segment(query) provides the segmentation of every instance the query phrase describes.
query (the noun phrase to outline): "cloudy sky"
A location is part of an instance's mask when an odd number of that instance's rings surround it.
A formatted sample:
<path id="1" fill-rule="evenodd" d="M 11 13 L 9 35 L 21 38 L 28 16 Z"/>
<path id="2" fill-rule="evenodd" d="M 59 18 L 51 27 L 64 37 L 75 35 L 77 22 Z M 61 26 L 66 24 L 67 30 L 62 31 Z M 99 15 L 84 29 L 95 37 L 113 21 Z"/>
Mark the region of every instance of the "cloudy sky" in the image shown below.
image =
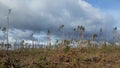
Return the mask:
<path id="1" fill-rule="evenodd" d="M 0 25 L 1 27 L 5 27 L 7 23 L 7 22 L 6 18 L 8 13 L 8 9 L 11 8 L 12 10 L 10 16 L 9 38 L 10 39 L 14 40 L 15 39 L 23 39 L 27 40 L 31 39 L 29 38 L 32 33 L 34 33 L 34 38 L 42 42 L 45 42 L 46 38 L 46 34 L 48 29 L 50 29 L 52 34 L 52 40 L 60 39 L 62 37 L 60 37 L 61 35 L 57 32 L 56 32 L 58 27 L 63 24 L 65 25 L 64 31 L 67 33 L 69 33 L 69 36 L 66 36 L 66 38 L 70 36 L 73 30 L 73 28 L 78 27 L 76 26 L 81 25 L 85 26 L 86 31 L 85 33 L 86 39 L 88 35 L 92 33 L 98 33 L 100 28 L 103 28 L 103 30 L 108 32 L 109 36 L 113 35 L 112 34 L 112 30 L 116 25 L 120 30 L 120 20 L 120 16 L 119 11 L 120 13 L 119 4 L 120 0 L 0 0 Z M 1 31 L 1 36 L 3 35 Z"/>

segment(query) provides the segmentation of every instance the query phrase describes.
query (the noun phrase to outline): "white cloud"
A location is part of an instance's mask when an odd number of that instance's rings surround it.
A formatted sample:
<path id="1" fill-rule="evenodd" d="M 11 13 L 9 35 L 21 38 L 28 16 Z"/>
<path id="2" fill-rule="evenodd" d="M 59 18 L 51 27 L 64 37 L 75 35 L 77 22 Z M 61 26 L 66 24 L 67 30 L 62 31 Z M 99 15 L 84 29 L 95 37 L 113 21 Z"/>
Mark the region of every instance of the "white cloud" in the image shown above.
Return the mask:
<path id="1" fill-rule="evenodd" d="M 0 0 L 0 4 L 1 3 L 4 5 L 0 5 L 0 9 L 5 11 L 6 10 L 6 12 L 0 12 L 1 15 L 2 13 L 2 16 L 0 16 L 0 20 L 4 15 L 6 16 L 7 11 L 6 9 L 11 8 L 12 10 L 12 12 L 10 20 L 10 27 L 13 28 L 20 29 L 19 30 L 14 30 L 13 34 L 15 32 L 19 33 L 15 36 L 18 37 L 29 37 L 25 35 L 29 35 L 33 30 L 33 32 L 37 31 L 44 32 L 49 28 L 50 29 L 55 30 L 59 25 L 64 24 L 66 28 L 66 31 L 75 27 L 78 25 L 84 25 L 86 27 L 86 31 L 91 32 L 98 31 L 101 27 L 105 29 L 106 25 L 108 30 L 110 31 L 112 27 L 117 23 L 114 22 L 116 22 L 113 17 L 106 14 L 105 16 L 102 11 L 98 8 L 95 8 L 90 4 L 83 0 Z M 0 25 L 6 24 L 4 23 L 0 23 Z M 108 27 L 107 25 L 109 24 L 109 26 Z M 5 6 L 7 7 L 2 7 Z M 24 32 L 22 31 L 25 30 Z M 29 30 L 31 31 L 28 31 Z"/>

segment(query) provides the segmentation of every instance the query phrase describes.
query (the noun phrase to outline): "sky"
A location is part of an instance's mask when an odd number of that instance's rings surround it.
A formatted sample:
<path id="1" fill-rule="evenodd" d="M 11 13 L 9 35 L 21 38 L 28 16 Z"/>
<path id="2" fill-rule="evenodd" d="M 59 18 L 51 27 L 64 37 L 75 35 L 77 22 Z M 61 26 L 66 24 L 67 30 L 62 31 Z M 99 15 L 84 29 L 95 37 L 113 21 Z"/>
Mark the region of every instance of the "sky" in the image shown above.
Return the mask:
<path id="1" fill-rule="evenodd" d="M 81 25 L 85 26 L 85 38 L 87 38 L 90 34 L 94 33 L 98 33 L 100 28 L 103 28 L 103 30 L 108 32 L 109 39 L 112 39 L 112 30 L 116 25 L 120 30 L 119 24 L 120 26 L 120 16 L 119 11 L 120 13 L 119 4 L 119 0 L 0 0 L 0 26 L 2 27 L 6 27 L 7 21 L 6 17 L 7 17 L 9 7 L 12 10 L 10 16 L 9 39 L 13 41 L 17 39 L 18 40 L 23 40 L 21 39 L 28 40 L 29 40 L 32 33 L 34 33 L 34 38 L 35 40 L 39 40 L 41 42 L 46 42 L 47 36 L 46 34 L 48 29 L 52 30 L 51 31 L 51 38 L 53 42 L 57 39 L 61 39 L 61 34 L 58 32 L 57 31 L 58 27 L 63 24 L 65 25 L 64 30 L 65 33 L 66 31 L 66 35 L 65 38 L 70 38 L 71 34 L 72 33 L 74 28 L 75 28 L 79 25 Z M 1 32 L 1 36 L 0 38 L 3 39 L 2 36 L 3 36 L 3 32 Z"/>
<path id="2" fill-rule="evenodd" d="M 120 0 L 84 0 L 91 4 L 95 7 L 100 9 L 103 13 L 111 15 L 115 18 L 118 23 L 118 24 L 115 25 L 119 28 L 120 24 L 120 20 L 119 22 L 120 18 L 120 13 L 119 15 L 120 9 L 119 10 L 120 5 L 120 3 L 119 5 Z"/>

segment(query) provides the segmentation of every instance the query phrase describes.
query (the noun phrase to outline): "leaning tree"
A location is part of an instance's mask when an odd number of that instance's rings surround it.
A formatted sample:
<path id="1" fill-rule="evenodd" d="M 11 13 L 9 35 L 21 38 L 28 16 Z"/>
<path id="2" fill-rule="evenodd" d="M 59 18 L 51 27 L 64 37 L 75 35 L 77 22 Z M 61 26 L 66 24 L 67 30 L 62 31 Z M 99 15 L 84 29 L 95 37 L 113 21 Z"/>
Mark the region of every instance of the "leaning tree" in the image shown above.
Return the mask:
<path id="1" fill-rule="evenodd" d="M 60 25 L 58 29 L 58 31 L 62 31 L 62 45 L 64 45 L 64 28 L 63 30 L 64 26 L 65 25 Z"/>
<path id="2" fill-rule="evenodd" d="M 82 26 L 78 26 L 77 28 L 79 32 L 80 38 L 82 41 L 84 38 L 85 27 L 81 25 Z"/>
<path id="3" fill-rule="evenodd" d="M 102 28 L 100 28 L 99 33 L 100 37 L 100 41 L 104 40 L 103 39 L 103 32 Z"/>
<path id="4" fill-rule="evenodd" d="M 74 40 L 74 35 L 76 31 L 76 28 L 74 28 L 73 31 L 71 38 L 72 36 L 72 40 Z"/>
<path id="5" fill-rule="evenodd" d="M 33 35 L 34 35 L 33 32 L 30 36 L 30 37 L 32 41 L 32 48 L 34 48 L 34 39 Z"/>
<path id="6" fill-rule="evenodd" d="M 7 34 L 6 32 L 7 44 L 7 50 L 8 52 L 9 44 L 9 18 L 11 13 L 11 9 L 8 9 L 8 13 L 7 20 L 7 32 L 6 30 Z"/>
<path id="7" fill-rule="evenodd" d="M 51 33 L 49 29 L 48 28 L 47 34 L 47 38 L 48 42 L 47 40 L 47 46 L 51 45 L 51 41 L 50 37 Z"/>
<path id="8" fill-rule="evenodd" d="M 82 42 L 84 38 L 85 27 L 81 25 L 80 27 L 78 24 L 77 29 L 77 30 L 79 33 L 80 40 L 79 38 L 80 41 L 78 43 L 79 46 L 81 41 Z"/>

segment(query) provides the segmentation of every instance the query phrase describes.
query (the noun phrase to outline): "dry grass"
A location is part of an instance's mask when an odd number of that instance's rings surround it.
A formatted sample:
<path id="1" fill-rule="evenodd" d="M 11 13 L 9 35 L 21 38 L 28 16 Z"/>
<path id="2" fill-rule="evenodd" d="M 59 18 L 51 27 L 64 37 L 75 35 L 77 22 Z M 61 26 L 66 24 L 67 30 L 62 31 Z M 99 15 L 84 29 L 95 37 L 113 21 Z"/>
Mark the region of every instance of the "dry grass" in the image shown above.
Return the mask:
<path id="1" fill-rule="evenodd" d="M 120 68 L 120 48 L 107 47 L 105 48 L 100 49 L 98 48 L 70 48 L 66 50 L 66 48 L 60 50 L 52 49 L 47 50 L 45 49 L 29 49 L 19 50 L 9 51 L 9 60 L 7 60 L 8 56 L 7 58 L 6 51 L 0 51 L 0 68 L 7 68 L 8 65 L 8 68 L 13 68 L 11 67 L 16 68 Z"/>

